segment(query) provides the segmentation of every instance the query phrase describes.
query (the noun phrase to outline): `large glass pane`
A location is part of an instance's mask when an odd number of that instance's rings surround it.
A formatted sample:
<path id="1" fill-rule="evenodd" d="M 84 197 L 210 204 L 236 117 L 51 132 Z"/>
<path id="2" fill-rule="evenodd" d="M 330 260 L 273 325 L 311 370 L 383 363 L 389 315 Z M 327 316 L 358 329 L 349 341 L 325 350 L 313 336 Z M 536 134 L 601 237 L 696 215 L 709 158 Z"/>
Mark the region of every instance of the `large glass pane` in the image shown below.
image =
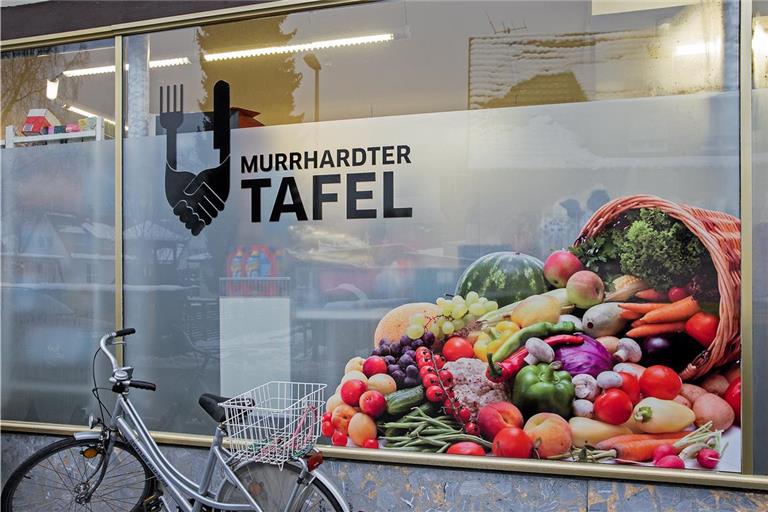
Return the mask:
<path id="1" fill-rule="evenodd" d="M 371 356 L 380 319 L 400 304 L 426 302 L 455 291 L 462 272 L 479 257 L 497 251 L 519 251 L 543 260 L 554 250 L 572 245 L 589 219 L 608 201 L 640 193 L 662 197 L 667 214 L 683 218 L 683 204 L 714 211 L 694 211 L 697 221 L 686 228 L 706 242 L 700 276 L 689 260 L 674 282 L 667 274 L 640 275 L 665 292 L 673 285 L 708 293 L 710 309 L 738 317 L 731 288 L 719 289 L 706 251 L 726 251 L 733 238 L 726 229 L 724 248 L 717 249 L 710 220 L 736 221 L 739 213 L 737 57 L 738 4 L 734 2 L 668 2 L 646 10 L 616 9 L 616 2 L 453 2 L 383 2 L 132 37 L 126 39 L 128 133 L 124 144 L 126 318 L 140 330 L 129 348 L 128 359 L 161 388 L 151 401 L 136 397 L 154 429 L 208 433 L 213 422 L 192 405 L 200 392 L 239 393 L 270 379 L 328 383 L 326 398 L 333 395 L 352 356 Z M 730 427 L 721 470 L 740 470 L 740 432 Z M 718 368 L 731 368 L 738 351 L 738 332 L 728 331 L 717 344 L 730 347 L 712 362 Z M 686 337 L 687 352 L 675 354 L 680 371 L 705 349 Z M 408 317 L 402 325 L 390 322 L 386 337 L 405 336 Z M 718 371 L 708 368 L 683 374 L 690 381 Z M 538 294 L 535 284 L 518 281 L 509 286 Z M 618 204 L 659 207 L 652 199 Z M 485 373 L 482 361 L 471 370 Z"/>
<path id="2" fill-rule="evenodd" d="M 753 235 L 753 323 L 754 378 L 752 383 L 753 403 L 754 469 L 757 474 L 768 474 L 768 462 L 764 459 L 768 453 L 766 414 L 765 408 L 760 406 L 761 397 L 768 393 L 768 383 L 763 377 L 761 365 L 768 361 L 768 346 L 765 341 L 768 330 L 768 269 L 765 264 L 768 247 L 768 205 L 765 200 L 768 193 L 768 2 L 756 0 L 753 4 L 753 27 L 752 52 L 753 62 L 752 119 L 753 207 L 752 211 Z"/>
<path id="3" fill-rule="evenodd" d="M 95 406 L 92 395 L 91 361 L 100 335 L 114 328 L 114 203 L 114 49 L 112 40 L 2 53 L 2 122 L 5 146 L 0 150 L 2 205 L 2 419 L 77 424 L 84 424 Z"/>

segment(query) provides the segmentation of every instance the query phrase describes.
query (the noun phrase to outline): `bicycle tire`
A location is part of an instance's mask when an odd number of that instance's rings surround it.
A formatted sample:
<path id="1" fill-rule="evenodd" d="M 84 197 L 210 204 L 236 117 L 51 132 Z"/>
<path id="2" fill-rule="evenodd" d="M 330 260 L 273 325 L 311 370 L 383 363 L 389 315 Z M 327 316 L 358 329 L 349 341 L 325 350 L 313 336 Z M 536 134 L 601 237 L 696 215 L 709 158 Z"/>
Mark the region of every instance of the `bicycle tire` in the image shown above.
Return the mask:
<path id="1" fill-rule="evenodd" d="M 1 512 L 50 512 L 56 510 L 73 510 L 93 512 L 124 510 L 132 512 L 145 511 L 145 502 L 153 491 L 155 477 L 132 447 L 120 441 L 116 442 L 103 480 L 86 506 L 74 502 L 76 493 L 75 487 L 84 483 L 85 473 L 96 467 L 102 456 L 102 442 L 97 439 L 78 440 L 73 438 L 67 438 L 44 447 L 29 457 L 12 473 L 2 491 L 0 506 Z M 27 488 L 37 486 L 43 491 L 32 494 L 33 503 L 21 503 L 28 493 Z M 52 456 L 56 458 L 59 469 L 49 460 Z M 91 451 L 85 452 L 90 448 L 96 448 L 96 455 Z M 135 498 L 130 497 L 140 491 L 140 495 Z M 19 496 L 19 489 L 26 491 Z M 129 479 L 135 473 L 136 477 Z"/>
<path id="2" fill-rule="evenodd" d="M 251 495 L 263 510 L 273 512 L 282 512 L 298 475 L 301 470 L 297 465 L 286 463 L 282 472 L 276 465 L 262 463 L 250 462 L 242 465 L 235 470 L 236 475 L 247 489 L 251 490 Z M 344 512 L 348 510 L 338 501 L 333 493 L 320 479 L 315 478 L 310 486 L 314 489 L 308 494 L 308 498 L 299 510 L 303 512 Z M 245 499 L 237 488 L 226 479 L 222 484 L 217 494 L 217 501 L 233 503 L 246 503 Z M 264 481 L 271 479 L 283 484 L 278 499 L 272 499 L 273 495 L 261 494 L 263 489 L 275 489 L 276 485 L 264 485 Z M 322 497 L 323 501 L 328 507 L 313 507 L 312 497 Z M 223 509 L 218 509 L 214 512 L 229 512 Z"/>

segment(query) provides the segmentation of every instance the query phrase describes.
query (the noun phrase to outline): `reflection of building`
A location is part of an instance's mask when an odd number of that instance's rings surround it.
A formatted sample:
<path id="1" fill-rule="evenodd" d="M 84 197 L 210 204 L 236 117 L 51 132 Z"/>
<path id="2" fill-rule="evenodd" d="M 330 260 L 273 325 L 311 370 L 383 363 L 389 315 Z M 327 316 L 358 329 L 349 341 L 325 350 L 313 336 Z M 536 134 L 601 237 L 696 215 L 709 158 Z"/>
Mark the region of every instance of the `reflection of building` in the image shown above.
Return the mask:
<path id="1" fill-rule="evenodd" d="M 4 233 L 2 242 L 3 270 L 3 281 L 21 283 L 95 283 L 112 281 L 114 261 L 113 227 L 106 224 L 86 221 L 70 214 L 48 212 L 27 220 L 19 226 L 18 230 Z"/>

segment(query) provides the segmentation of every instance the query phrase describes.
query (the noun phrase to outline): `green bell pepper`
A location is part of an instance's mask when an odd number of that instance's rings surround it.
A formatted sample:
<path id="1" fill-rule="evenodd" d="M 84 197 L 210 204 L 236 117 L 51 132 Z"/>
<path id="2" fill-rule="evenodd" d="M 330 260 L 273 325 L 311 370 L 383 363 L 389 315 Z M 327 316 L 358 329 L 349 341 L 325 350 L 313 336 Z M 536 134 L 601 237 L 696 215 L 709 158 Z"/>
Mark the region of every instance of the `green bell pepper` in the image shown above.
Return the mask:
<path id="1" fill-rule="evenodd" d="M 516 375 L 513 390 L 513 402 L 521 411 L 526 418 L 534 414 L 542 412 L 549 412 L 557 414 L 566 419 L 571 416 L 572 404 L 574 397 L 574 388 L 571 375 L 565 371 L 559 371 L 550 363 L 540 363 L 535 365 L 529 365 L 521 369 Z"/>

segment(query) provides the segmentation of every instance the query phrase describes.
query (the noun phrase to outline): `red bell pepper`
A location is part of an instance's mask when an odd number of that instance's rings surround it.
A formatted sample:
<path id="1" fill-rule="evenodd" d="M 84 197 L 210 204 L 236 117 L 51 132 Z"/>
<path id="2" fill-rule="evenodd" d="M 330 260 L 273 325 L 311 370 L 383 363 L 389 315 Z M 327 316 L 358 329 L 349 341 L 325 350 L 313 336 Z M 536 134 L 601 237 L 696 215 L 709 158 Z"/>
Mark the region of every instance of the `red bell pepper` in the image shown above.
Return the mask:
<path id="1" fill-rule="evenodd" d="M 491 381 L 495 383 L 505 382 L 513 379 L 516 375 L 526 364 L 525 359 L 529 353 L 524 347 L 521 347 L 506 359 L 500 363 L 493 363 L 490 353 L 488 358 L 489 367 L 486 371 L 486 377 Z M 567 344 L 578 344 L 583 343 L 583 339 L 578 335 L 561 334 L 548 337 L 543 341 L 553 348 L 554 347 Z"/>

